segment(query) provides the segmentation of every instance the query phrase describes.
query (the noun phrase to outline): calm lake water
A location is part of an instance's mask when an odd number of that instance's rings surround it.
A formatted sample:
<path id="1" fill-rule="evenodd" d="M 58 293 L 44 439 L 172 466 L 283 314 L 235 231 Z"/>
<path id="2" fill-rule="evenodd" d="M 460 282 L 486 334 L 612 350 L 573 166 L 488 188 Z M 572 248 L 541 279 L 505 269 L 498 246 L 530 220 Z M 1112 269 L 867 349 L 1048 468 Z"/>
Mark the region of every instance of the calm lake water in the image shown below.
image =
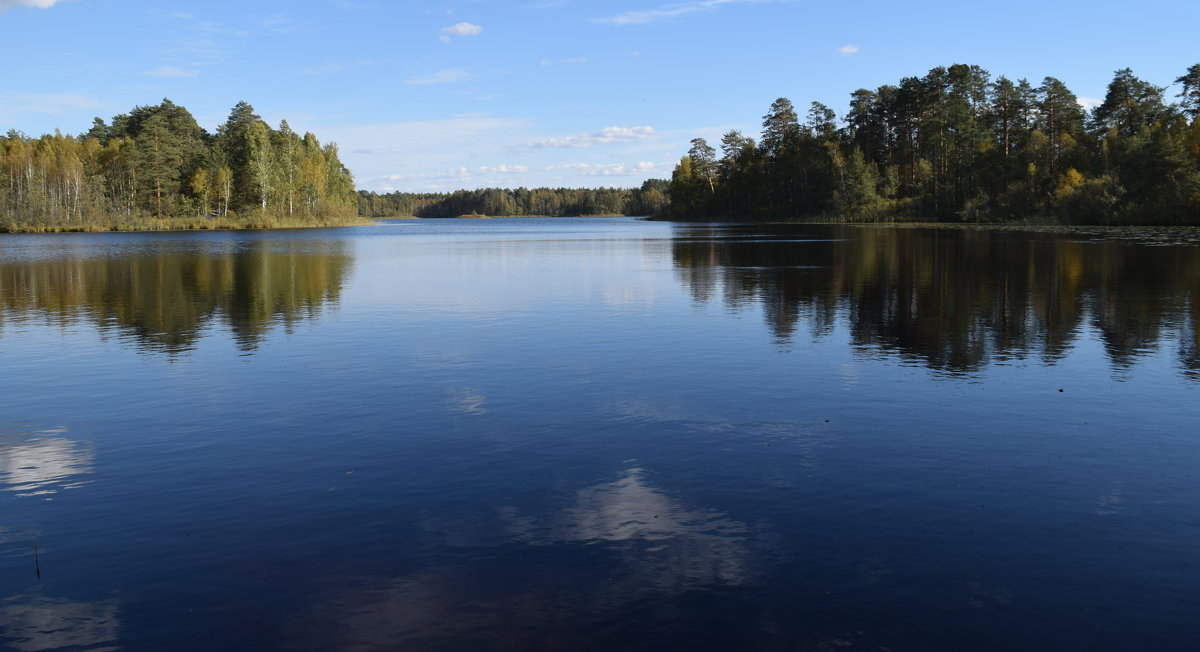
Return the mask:
<path id="1" fill-rule="evenodd" d="M 233 233 L 0 236 L 0 645 L 16 650 L 664 650 L 1186 650 L 1200 646 L 1200 242 L 1197 231 L 1038 231 L 668 224 L 618 219 L 399 221 L 348 229 Z"/>

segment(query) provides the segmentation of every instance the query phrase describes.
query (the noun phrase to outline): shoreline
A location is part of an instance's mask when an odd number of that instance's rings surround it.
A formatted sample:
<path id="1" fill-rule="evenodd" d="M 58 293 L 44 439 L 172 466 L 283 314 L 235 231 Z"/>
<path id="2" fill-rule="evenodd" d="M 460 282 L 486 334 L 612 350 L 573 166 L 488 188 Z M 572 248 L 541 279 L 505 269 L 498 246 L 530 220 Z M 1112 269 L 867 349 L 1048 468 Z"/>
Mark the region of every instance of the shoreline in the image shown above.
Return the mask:
<path id="1" fill-rule="evenodd" d="M 639 218 L 648 221 L 701 224 L 774 224 L 831 226 L 835 225 L 869 227 L 976 229 L 1008 228 L 1013 229 L 1062 229 L 1067 230 L 1082 229 L 1173 228 L 1188 229 L 1200 228 L 1200 224 L 1152 223 L 1071 224 L 1048 220 L 1043 221 L 966 222 L 908 221 L 861 221 L 839 220 L 771 219 L 738 220 L 734 219 L 681 219 L 651 216 Z"/>
<path id="2" fill-rule="evenodd" d="M 286 221 L 271 223 L 254 219 L 238 220 L 213 220 L 209 222 L 201 222 L 188 218 L 167 218 L 163 219 L 149 218 L 144 221 L 136 220 L 125 223 L 108 224 L 48 225 L 22 225 L 0 222 L 0 235 L 48 235 L 55 234 L 150 233 L 220 231 L 275 230 L 318 228 L 336 228 L 354 226 L 367 226 L 378 223 L 376 218 L 329 218 L 315 222 L 298 222 Z"/>

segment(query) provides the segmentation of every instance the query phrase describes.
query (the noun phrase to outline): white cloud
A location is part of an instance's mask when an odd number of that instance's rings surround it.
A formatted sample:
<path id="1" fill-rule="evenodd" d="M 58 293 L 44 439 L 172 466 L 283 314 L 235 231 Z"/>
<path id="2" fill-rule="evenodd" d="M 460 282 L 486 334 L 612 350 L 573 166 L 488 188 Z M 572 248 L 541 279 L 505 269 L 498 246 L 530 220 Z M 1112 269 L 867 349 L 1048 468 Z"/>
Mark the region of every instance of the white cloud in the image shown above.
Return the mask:
<path id="1" fill-rule="evenodd" d="M 503 164 L 494 166 L 465 167 L 461 166 L 433 172 L 424 172 L 389 174 L 374 181 L 373 186 L 385 192 L 391 192 L 402 188 L 415 189 L 419 188 L 428 191 L 448 191 L 473 188 L 492 187 L 511 187 L 527 185 L 524 181 L 516 179 L 529 173 L 531 168 L 524 165 Z"/>
<path id="2" fill-rule="evenodd" d="M 303 69 L 303 73 L 312 75 L 339 72 L 343 72 L 359 68 L 371 66 L 375 65 L 380 62 L 372 60 L 362 60 L 355 62 L 333 63 L 328 63 Z"/>
<path id="3" fill-rule="evenodd" d="M 669 166 L 643 161 L 632 164 L 598 164 L 579 162 L 560 164 L 543 167 L 542 171 L 569 171 L 581 173 L 588 176 L 645 176 L 673 169 L 673 165 Z"/>
<path id="4" fill-rule="evenodd" d="M 233 27 L 215 21 L 196 18 L 192 13 L 170 13 L 175 22 L 171 28 L 159 34 L 157 49 L 157 56 L 164 61 L 177 66 L 192 67 L 211 65 L 227 61 L 235 57 L 237 49 L 234 39 L 243 39 L 249 37 L 251 32 L 240 27 Z"/>
<path id="5" fill-rule="evenodd" d="M 337 8 L 344 11 L 364 11 L 376 8 L 372 4 L 365 2 L 358 2 L 351 0 L 331 0 L 331 4 Z"/>
<path id="6" fill-rule="evenodd" d="M 631 127 L 621 127 L 613 126 L 594 132 L 584 132 L 574 136 L 547 139 L 529 144 L 532 148 L 545 148 L 549 147 L 562 148 L 587 148 L 594 144 L 621 143 L 628 143 L 642 140 L 655 136 L 658 132 L 652 127 L 647 126 Z"/>
<path id="7" fill-rule="evenodd" d="M 146 71 L 142 73 L 144 75 L 167 78 L 179 78 L 194 77 L 198 75 L 199 71 L 188 70 L 175 66 L 164 65 L 154 69 Z"/>
<path id="8" fill-rule="evenodd" d="M 853 55 L 859 52 L 860 48 L 853 44 L 848 44 L 838 49 L 841 54 L 849 56 L 849 55 Z"/>
<path id="9" fill-rule="evenodd" d="M 454 36 L 461 37 L 476 36 L 484 30 L 481 26 L 467 22 L 461 22 L 441 29 L 441 35 L 439 39 L 444 42 L 450 42 Z"/>
<path id="10" fill-rule="evenodd" d="M 349 68 L 349 64 L 330 63 L 318 66 L 314 66 L 303 69 L 302 73 L 312 75 L 339 72 L 343 71 Z"/>
<path id="11" fill-rule="evenodd" d="M 32 7 L 45 9 L 53 6 L 60 0 L 0 0 L 0 12 L 12 7 Z"/>
<path id="12" fill-rule="evenodd" d="M 470 36 L 477 35 L 483 31 L 481 26 L 466 22 L 461 22 L 441 30 L 444 33 L 457 36 Z"/>
<path id="13" fill-rule="evenodd" d="M 460 179 L 468 175 L 468 170 L 464 167 L 450 169 L 440 172 L 404 173 L 398 173 L 386 175 L 381 179 L 390 182 L 395 182 L 419 180 L 433 180 Z"/>
<path id="14" fill-rule="evenodd" d="M 375 124 L 344 125 L 312 124 L 303 127 L 339 144 L 345 164 L 354 172 L 359 187 L 380 190 L 423 190 L 464 186 L 455 176 L 469 173 L 511 176 L 520 173 L 522 168 L 515 163 L 525 163 L 513 158 L 512 143 L 528 140 L 529 120 L 483 115 L 462 115 L 447 119 Z M 294 129 L 301 130 L 299 123 L 293 122 Z"/>
<path id="15" fill-rule="evenodd" d="M 270 15 L 263 19 L 260 23 L 262 27 L 272 32 L 279 34 L 286 34 L 296 32 L 299 28 L 290 17 L 276 13 Z"/>
<path id="16" fill-rule="evenodd" d="M 1077 97 L 1077 102 L 1079 106 L 1086 110 L 1091 110 L 1099 106 L 1103 103 L 1103 99 L 1087 97 Z"/>
<path id="17" fill-rule="evenodd" d="M 106 109 L 106 105 L 98 100 L 81 94 L 59 93 L 0 93 L 0 120 L 8 120 L 22 114 L 60 115 L 77 111 L 94 111 Z"/>
<path id="18" fill-rule="evenodd" d="M 595 60 L 595 57 L 577 57 L 575 58 L 549 59 L 545 59 L 540 62 L 540 66 L 548 66 L 566 64 L 581 64 L 590 62 Z"/>
<path id="19" fill-rule="evenodd" d="M 354 173 L 358 188 L 387 192 L 397 190 L 421 192 L 491 187 L 565 187 L 634 186 L 646 178 L 669 176 L 681 152 L 687 149 L 686 141 L 675 142 L 675 135 L 644 127 L 615 127 L 581 135 L 592 141 L 612 142 L 589 149 L 529 147 L 551 134 L 538 130 L 538 123 L 531 118 L 497 116 L 486 114 L 460 114 L 451 118 L 405 122 L 346 125 L 288 119 L 295 130 L 318 133 L 324 142 L 337 142 L 344 162 Z"/>
<path id="20" fill-rule="evenodd" d="M 489 140 L 493 146 L 497 140 L 516 131 L 523 131 L 529 124 L 524 120 L 495 117 L 479 114 L 444 119 L 376 124 L 348 125 L 313 125 L 314 133 L 327 134 L 347 149 L 365 148 L 390 155 L 417 158 L 436 150 L 449 160 L 458 159 L 471 155 L 477 148 L 471 146 Z"/>
<path id="21" fill-rule="evenodd" d="M 487 174 L 523 174 L 529 171 L 529 167 L 524 165 L 501 165 L 499 166 L 483 166 L 479 168 L 479 172 Z"/>
<path id="22" fill-rule="evenodd" d="M 599 185 L 606 187 L 622 187 L 635 185 L 643 179 L 670 174 L 675 164 L 640 161 L 633 163 L 602 163 L 574 162 L 546 165 L 534 169 L 527 165 L 513 164 L 471 167 L 459 166 L 431 172 L 418 172 L 389 174 L 370 180 L 369 185 L 378 190 L 388 192 L 403 188 L 442 191 L 485 187 L 550 186 L 567 179 L 576 179 L 565 183 L 583 186 Z M 586 179 L 614 179 L 613 181 L 595 182 L 582 181 Z M 629 180 L 615 181 L 616 177 L 633 178 Z"/>
<path id="23" fill-rule="evenodd" d="M 700 1 L 668 5 L 655 9 L 630 11 L 614 16 L 597 19 L 597 22 L 620 25 L 646 24 L 676 18 L 687 14 L 712 11 L 724 5 L 733 4 L 760 4 L 771 0 L 700 0 Z"/>
<path id="24" fill-rule="evenodd" d="M 513 165 L 503 164 L 496 166 L 479 166 L 474 168 L 462 167 L 456 167 L 436 172 L 402 173 L 385 175 L 383 179 L 393 182 L 420 180 L 469 180 L 480 176 L 497 175 L 516 175 L 528 173 L 530 168 L 524 165 Z"/>
<path id="25" fill-rule="evenodd" d="M 413 77 L 408 79 L 406 83 L 413 85 L 425 85 L 451 83 L 465 80 L 470 78 L 470 73 L 463 69 L 459 68 L 454 68 L 450 69 L 444 69 L 429 75 Z"/>

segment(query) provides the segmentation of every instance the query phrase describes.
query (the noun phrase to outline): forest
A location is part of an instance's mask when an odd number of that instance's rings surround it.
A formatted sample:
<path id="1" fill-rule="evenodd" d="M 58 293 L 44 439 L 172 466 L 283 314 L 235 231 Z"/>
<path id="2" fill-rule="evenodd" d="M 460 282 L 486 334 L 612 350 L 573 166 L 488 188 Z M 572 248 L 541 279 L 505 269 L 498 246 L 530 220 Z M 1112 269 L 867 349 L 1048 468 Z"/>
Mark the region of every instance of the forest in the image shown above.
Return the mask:
<path id="1" fill-rule="evenodd" d="M 409 217 L 442 218 L 465 216 L 621 216 L 650 216 L 665 213 L 669 200 L 669 184 L 666 180 L 650 179 L 635 189 L 605 188 L 534 188 L 461 190 L 449 193 L 414 193 L 394 192 L 383 194 L 361 190 L 358 195 L 359 214 L 365 217 Z"/>
<path id="2" fill-rule="evenodd" d="M 995 78 L 977 65 L 955 64 L 873 90 L 856 89 L 843 116 L 819 102 L 812 102 L 803 121 L 790 99 L 778 98 L 764 117 L 758 140 L 734 130 L 723 135 L 718 149 L 697 137 L 668 180 L 649 179 L 638 188 L 491 188 L 444 193 L 358 192 L 334 145 L 293 131 L 285 120 L 275 129 L 241 101 L 212 135 L 184 108 L 167 100 L 104 120 L 97 117 L 89 130 L 76 136 L 57 133 L 36 138 L 11 130 L 0 141 L 0 232 L 223 228 L 347 224 L 364 217 L 557 216 L 621 215 L 664 216 L 675 219 L 988 222 L 1029 221 L 1074 224 L 1200 224 L 1200 63 L 1173 81 L 1182 90 L 1174 95 L 1125 69 L 1116 71 L 1102 102 L 1088 112 L 1062 81 L 1048 76 L 1035 86 L 1026 79 Z"/>
<path id="3" fill-rule="evenodd" d="M 1049 76 L 1036 86 L 1024 79 L 994 78 L 979 66 L 960 64 L 932 69 L 922 77 L 906 77 L 897 84 L 853 91 L 845 117 L 819 102 L 812 102 L 803 122 L 789 99 L 777 98 L 765 116 L 759 141 L 733 130 L 723 135 L 718 150 L 698 137 L 672 173 L 669 216 L 676 219 L 983 222 L 1030 221 L 1072 224 L 1200 224 L 1200 63 L 1173 81 L 1182 89 L 1171 102 L 1166 89 L 1136 77 L 1130 68 L 1116 71 L 1102 102 L 1088 112 L 1062 81 Z"/>
<path id="4" fill-rule="evenodd" d="M 296 226 L 347 223 L 357 220 L 353 178 L 339 159 L 336 144 L 322 144 L 312 133 L 296 134 L 285 120 L 274 130 L 246 102 L 239 102 L 214 135 L 201 128 L 188 110 L 165 99 L 160 105 L 136 107 L 128 113 L 115 116 L 109 124 L 97 117 L 89 130 L 75 137 L 58 133 L 35 138 L 10 130 L 0 141 L 0 232 L 41 231 L 79 231 Z"/>

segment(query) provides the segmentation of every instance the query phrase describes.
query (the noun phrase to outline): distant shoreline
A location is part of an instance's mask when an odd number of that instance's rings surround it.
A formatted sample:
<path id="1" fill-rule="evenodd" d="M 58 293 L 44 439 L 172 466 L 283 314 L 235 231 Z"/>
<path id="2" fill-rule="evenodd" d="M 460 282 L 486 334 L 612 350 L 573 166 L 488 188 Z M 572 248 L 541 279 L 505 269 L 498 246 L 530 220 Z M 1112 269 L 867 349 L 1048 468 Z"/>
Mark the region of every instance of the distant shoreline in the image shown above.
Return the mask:
<path id="1" fill-rule="evenodd" d="M 492 215 L 470 214 L 468 215 L 433 217 L 405 216 L 375 216 L 369 219 L 420 219 L 424 220 L 463 219 L 557 219 L 582 218 L 586 219 L 595 218 L 611 218 L 624 217 L 645 219 L 646 216 L 615 214 L 563 215 Z"/>

